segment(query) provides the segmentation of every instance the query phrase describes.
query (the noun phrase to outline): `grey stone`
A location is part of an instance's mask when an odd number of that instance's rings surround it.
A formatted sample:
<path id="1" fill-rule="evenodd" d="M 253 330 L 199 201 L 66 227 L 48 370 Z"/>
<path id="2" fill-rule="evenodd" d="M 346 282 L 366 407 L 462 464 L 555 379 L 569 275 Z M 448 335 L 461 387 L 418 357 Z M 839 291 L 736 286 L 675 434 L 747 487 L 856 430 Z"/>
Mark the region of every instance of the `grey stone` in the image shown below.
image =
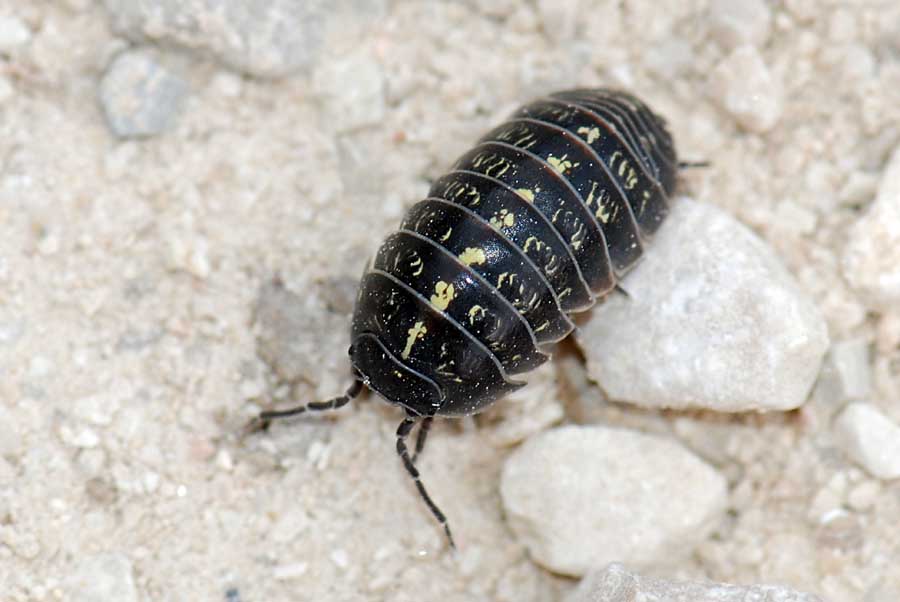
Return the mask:
<path id="1" fill-rule="evenodd" d="M 894 479 L 900 477 L 900 427 L 870 403 L 856 402 L 848 405 L 837 417 L 834 424 L 834 436 L 837 443 L 851 459 L 863 467 L 872 475 L 882 479 Z"/>
<path id="2" fill-rule="evenodd" d="M 900 146 L 894 152 L 880 181 L 877 197 L 868 209 L 849 229 L 843 260 L 843 271 L 848 281 L 864 298 L 866 305 L 877 309 L 890 311 L 900 306 Z"/>
<path id="3" fill-rule="evenodd" d="M 118 602 L 135 602 L 139 599 L 134 580 L 132 564 L 128 557 L 120 553 L 101 553 L 83 558 L 75 572 L 68 581 L 70 599 L 74 602 L 108 602 L 114 600 Z"/>
<path id="4" fill-rule="evenodd" d="M 718 472 L 675 441 L 630 430 L 595 426 L 566 426 L 551 430 L 529 439 L 509 457 L 503 467 L 500 488 L 503 505 L 510 526 L 538 563 L 555 572 L 578 576 L 615 560 L 643 564 L 667 562 L 690 553 L 726 506 L 726 481 Z"/>
<path id="5" fill-rule="evenodd" d="M 804 402 L 816 378 L 829 341 L 823 316 L 766 244 L 744 226 L 715 207 L 684 198 L 675 200 L 671 215 L 641 262 L 621 283 L 630 296 L 613 295 L 595 310 L 589 322 L 578 332 L 577 340 L 586 355 L 589 373 L 613 399 L 645 406 L 675 408 L 700 407 L 720 411 L 777 410 L 796 408 Z"/>
<path id="6" fill-rule="evenodd" d="M 159 62 L 155 54 L 146 50 L 138 49 L 121 53 L 113 61 L 102 78 L 100 86 L 100 101 L 110 127 L 117 136 L 125 138 L 154 136 L 172 126 L 178 115 L 188 92 L 188 86 L 186 82 Z"/>
<path id="7" fill-rule="evenodd" d="M 165 45 L 188 49 L 206 54 L 235 69 L 256 77 L 280 77 L 312 64 L 331 29 L 340 27 L 346 30 L 354 25 L 384 13 L 385 1 L 340 0 L 336 2 L 315 0 L 104 0 L 115 29 L 132 40 L 150 40 Z"/>

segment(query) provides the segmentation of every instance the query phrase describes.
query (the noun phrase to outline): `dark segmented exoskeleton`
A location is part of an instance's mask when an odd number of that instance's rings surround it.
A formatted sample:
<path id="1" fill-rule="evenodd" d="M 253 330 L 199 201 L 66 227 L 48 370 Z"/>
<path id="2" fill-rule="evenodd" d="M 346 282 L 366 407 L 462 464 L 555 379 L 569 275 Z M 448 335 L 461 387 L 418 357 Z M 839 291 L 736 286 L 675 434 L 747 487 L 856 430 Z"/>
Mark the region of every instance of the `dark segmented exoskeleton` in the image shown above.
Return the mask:
<path id="1" fill-rule="evenodd" d="M 523 384 L 511 378 L 548 360 L 547 346 L 564 338 L 574 328 L 568 314 L 585 310 L 616 287 L 618 279 L 638 261 L 647 242 L 667 215 L 679 168 L 673 143 L 664 121 L 633 95 L 609 88 L 560 92 L 523 106 L 485 136 L 432 185 L 427 198 L 410 208 L 398 231 L 388 236 L 362 278 L 353 318 L 350 356 L 356 380 L 344 396 L 283 411 L 264 412 L 259 419 L 264 425 L 273 418 L 343 406 L 366 386 L 405 410 L 406 416 L 397 431 L 397 451 L 420 493 L 454 545 L 447 520 L 423 488 L 415 462 L 434 416 L 463 416 L 479 412 Z M 421 421 L 414 455 L 410 456 L 405 440 L 417 422 Z"/>

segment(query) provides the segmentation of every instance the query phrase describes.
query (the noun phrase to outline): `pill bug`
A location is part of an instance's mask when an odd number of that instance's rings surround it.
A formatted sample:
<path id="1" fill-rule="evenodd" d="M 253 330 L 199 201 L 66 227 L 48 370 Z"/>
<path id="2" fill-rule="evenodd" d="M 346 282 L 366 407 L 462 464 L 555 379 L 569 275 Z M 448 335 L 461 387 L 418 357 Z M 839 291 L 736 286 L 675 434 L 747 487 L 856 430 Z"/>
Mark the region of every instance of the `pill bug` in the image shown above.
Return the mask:
<path id="1" fill-rule="evenodd" d="M 524 384 L 511 378 L 536 367 L 549 359 L 546 347 L 566 337 L 574 328 L 569 314 L 586 310 L 617 286 L 617 282 L 641 257 L 644 247 L 666 217 L 679 168 L 672 139 L 663 120 L 632 94 L 612 89 L 582 89 L 556 93 L 523 106 L 485 136 L 432 185 L 426 198 L 410 208 L 398 230 L 387 237 L 362 276 L 352 322 L 350 355 L 355 381 L 345 394 L 328 401 L 310 403 L 287 410 L 261 412 L 255 427 L 266 427 L 271 419 L 342 407 L 367 387 L 407 413 L 397 430 L 397 452 L 427 506 L 443 528 L 450 545 L 454 545 L 447 519 L 425 490 L 415 465 L 434 417 L 474 415 Z M 412 456 L 405 442 L 416 424 L 420 424 Z"/>

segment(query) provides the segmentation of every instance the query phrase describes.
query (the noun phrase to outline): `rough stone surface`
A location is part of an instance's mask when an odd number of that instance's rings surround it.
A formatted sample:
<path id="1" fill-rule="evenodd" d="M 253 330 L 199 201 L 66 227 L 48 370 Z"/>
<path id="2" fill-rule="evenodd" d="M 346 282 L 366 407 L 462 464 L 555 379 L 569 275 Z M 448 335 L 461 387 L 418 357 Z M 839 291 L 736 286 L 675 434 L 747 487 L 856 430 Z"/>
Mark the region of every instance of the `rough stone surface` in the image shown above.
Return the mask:
<path id="1" fill-rule="evenodd" d="M 120 54 L 112 62 L 103 76 L 100 88 L 100 101 L 110 127 L 117 136 L 124 138 L 147 137 L 158 134 L 173 126 L 188 92 L 188 83 L 159 62 L 155 54 L 147 50 L 132 50 Z"/>
<path id="2" fill-rule="evenodd" d="M 289 290 L 280 282 L 268 282 L 260 289 L 255 315 L 258 332 L 258 347 L 260 355 L 269 365 L 283 382 L 293 382 L 302 380 L 325 391 L 335 391 L 349 382 L 349 372 L 344 364 L 349 343 L 347 323 L 348 313 L 316 311 L 319 306 L 314 295 L 301 295 Z"/>
<path id="3" fill-rule="evenodd" d="M 149 40 L 179 47 L 206 52 L 231 67 L 258 77 L 280 77 L 312 64 L 332 27 L 342 27 L 349 33 L 355 32 L 352 26 L 362 19 L 382 15 L 385 7 L 383 1 L 363 2 L 356 0 L 344 0 L 340 2 L 280 0 L 188 0 L 104 0 L 116 30 L 136 40 Z"/>
<path id="4" fill-rule="evenodd" d="M 828 342 L 826 326 L 819 312 L 767 246 L 757 236 L 715 207 L 684 198 L 675 201 L 670 219 L 655 238 L 653 249 L 622 283 L 629 296 L 613 295 L 598 308 L 576 336 L 587 358 L 589 374 L 598 381 L 611 398 L 650 407 L 701 407 L 721 411 L 797 408 L 804 402 L 818 373 Z"/>
<path id="5" fill-rule="evenodd" d="M 120 553 L 106 553 L 84 557 L 80 562 L 76 573 L 72 575 L 67 584 L 68 592 L 74 602 L 107 602 L 113 600 L 120 602 L 137 602 L 139 599 L 134 580 L 132 564 L 128 557 Z"/>
<path id="6" fill-rule="evenodd" d="M 735 49 L 718 63 L 710 73 L 709 92 L 725 111 L 732 116 L 743 129 L 756 133 L 763 133 L 773 128 L 779 120 L 782 113 L 782 100 L 781 85 L 773 75 L 757 49 L 750 45 L 744 45 Z"/>
<path id="7" fill-rule="evenodd" d="M 566 602 L 787 602 L 824 602 L 817 595 L 800 592 L 780 585 L 762 585 L 740 586 L 722 583 L 674 581 L 648 577 L 629 571 L 621 564 L 612 564 L 604 569 L 590 574 L 584 578 L 576 589 L 566 598 Z"/>
<path id="8" fill-rule="evenodd" d="M 367 52 L 357 50 L 337 60 L 326 62 L 314 71 L 313 84 L 329 123 L 336 132 L 345 132 L 358 128 L 375 124 L 382 120 L 385 109 L 385 83 L 381 65 Z"/>
<path id="9" fill-rule="evenodd" d="M 19 18 L 12 16 L 5 15 L 0 18 L 0 52 L 7 52 L 14 51 L 18 48 L 26 44 L 32 37 L 31 31 L 27 25 Z"/>
<path id="10" fill-rule="evenodd" d="M 900 477 L 900 426 L 893 422 L 870 403 L 858 402 L 848 405 L 836 418 L 833 429 L 836 442 L 850 458 L 874 476 L 883 479 L 894 479 Z"/>
<path id="11" fill-rule="evenodd" d="M 555 572 L 579 576 L 594 568 L 616 561 L 640 564 L 665 563 L 687 554 L 705 535 L 724 509 L 726 498 L 726 480 L 711 467 L 673 441 L 631 430 L 594 426 L 566 426 L 551 430 L 530 439 L 512 454 L 504 465 L 499 488 L 509 525 L 537 562 Z"/>
<path id="12" fill-rule="evenodd" d="M 874 302 L 875 308 L 885 310 L 896 309 L 900 304 L 900 146 L 894 152 L 881 180 L 875 201 L 848 231 L 847 242 L 843 258 L 844 274 L 852 286 Z"/>
<path id="13" fill-rule="evenodd" d="M 758 47 L 763 46 L 769 37 L 771 26 L 771 8 L 762 0 L 745 0 L 741 2 L 733 2 L 729 0 L 712 0 L 709 5 L 710 35 L 726 48 L 732 48 L 747 44 Z"/>

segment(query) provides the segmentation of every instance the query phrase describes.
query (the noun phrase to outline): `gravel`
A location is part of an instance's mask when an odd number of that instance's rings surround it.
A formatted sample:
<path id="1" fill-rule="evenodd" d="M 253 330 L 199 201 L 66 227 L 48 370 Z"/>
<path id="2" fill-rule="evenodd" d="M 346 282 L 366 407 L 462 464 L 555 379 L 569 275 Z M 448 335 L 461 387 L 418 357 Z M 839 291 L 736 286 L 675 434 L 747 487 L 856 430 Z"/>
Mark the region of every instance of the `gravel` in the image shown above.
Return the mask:
<path id="1" fill-rule="evenodd" d="M 823 602 L 820 598 L 814 595 L 797 591 L 787 587 L 775 585 L 762 585 L 740 586 L 723 583 L 674 581 L 649 577 L 628 571 L 625 567 L 619 564 L 612 564 L 603 570 L 594 572 L 583 579 L 576 590 L 565 600 L 568 602 L 664 602 Z"/>

